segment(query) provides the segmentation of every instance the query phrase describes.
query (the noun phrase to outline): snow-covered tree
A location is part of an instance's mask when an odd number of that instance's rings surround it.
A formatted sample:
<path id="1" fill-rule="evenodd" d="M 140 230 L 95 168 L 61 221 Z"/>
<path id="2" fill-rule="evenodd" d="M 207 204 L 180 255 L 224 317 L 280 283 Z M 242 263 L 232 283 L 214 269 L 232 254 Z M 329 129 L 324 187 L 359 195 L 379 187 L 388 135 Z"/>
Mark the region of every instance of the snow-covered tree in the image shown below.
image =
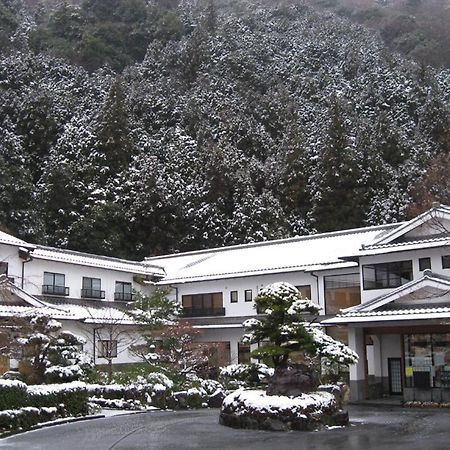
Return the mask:
<path id="1" fill-rule="evenodd" d="M 92 360 L 82 349 L 85 340 L 71 332 L 62 330 L 62 324 L 43 313 L 38 312 L 13 318 L 10 328 L 9 343 L 2 348 L 2 352 L 17 360 L 21 361 L 21 371 L 26 383 L 37 384 L 48 382 L 53 383 L 73 381 L 84 375 L 85 371 L 92 367 Z"/>
<path id="2" fill-rule="evenodd" d="M 303 298 L 298 290 L 290 284 L 285 282 L 278 282 L 270 285 L 261 290 L 255 300 L 255 305 L 259 313 L 264 314 L 256 318 L 247 319 L 243 324 L 248 333 L 244 335 L 244 341 L 251 344 L 255 343 L 262 344 L 258 349 L 252 352 L 252 356 L 265 360 L 270 360 L 275 368 L 288 365 L 292 352 L 302 352 L 305 356 L 322 358 L 323 357 L 330 361 L 336 361 L 343 365 L 357 362 L 358 357 L 351 349 L 327 335 L 304 318 L 304 314 L 317 314 L 320 308 L 310 300 Z"/>

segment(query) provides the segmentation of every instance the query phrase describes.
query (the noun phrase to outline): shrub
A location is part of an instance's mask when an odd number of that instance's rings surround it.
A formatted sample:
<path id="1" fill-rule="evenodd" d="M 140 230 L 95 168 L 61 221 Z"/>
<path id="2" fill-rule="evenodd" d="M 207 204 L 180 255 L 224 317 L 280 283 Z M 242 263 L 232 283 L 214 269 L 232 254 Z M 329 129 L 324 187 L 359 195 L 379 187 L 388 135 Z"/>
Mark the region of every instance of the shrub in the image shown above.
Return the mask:
<path id="1" fill-rule="evenodd" d="M 26 430 L 31 428 L 39 423 L 50 421 L 65 416 L 65 409 L 61 406 L 57 407 L 44 407 L 40 408 L 32 407 L 25 407 L 20 409 L 0 411 L 0 434 L 9 431 L 22 430 Z"/>
<path id="2" fill-rule="evenodd" d="M 0 410 L 18 409 L 22 407 L 27 406 L 27 385 L 21 381 L 13 380 L 0 380 Z"/>
<path id="3" fill-rule="evenodd" d="M 52 406 L 57 407 L 63 403 L 67 412 L 71 416 L 87 415 L 89 411 L 88 404 L 88 391 L 85 384 L 80 382 L 72 382 L 72 383 L 49 385 L 28 386 L 29 400 L 28 399 L 29 404 L 38 407 L 48 407 Z"/>

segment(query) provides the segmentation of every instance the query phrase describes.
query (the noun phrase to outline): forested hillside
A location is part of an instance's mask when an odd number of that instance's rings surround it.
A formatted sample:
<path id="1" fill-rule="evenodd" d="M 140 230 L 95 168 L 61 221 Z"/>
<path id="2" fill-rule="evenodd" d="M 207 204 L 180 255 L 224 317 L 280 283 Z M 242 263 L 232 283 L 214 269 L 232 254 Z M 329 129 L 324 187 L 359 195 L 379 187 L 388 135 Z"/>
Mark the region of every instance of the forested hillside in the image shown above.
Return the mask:
<path id="1" fill-rule="evenodd" d="M 389 52 L 378 35 L 341 17 L 297 1 L 241 0 L 147 2 L 143 0 L 86 0 L 74 6 L 3 0 L 0 9 L 0 41 L 3 54 L 0 61 L 0 220 L 3 228 L 27 240 L 80 250 L 133 258 L 175 251 L 218 246 L 403 220 L 411 210 L 419 211 L 435 200 L 450 203 L 449 171 L 450 131 L 450 72 L 420 65 Z"/>

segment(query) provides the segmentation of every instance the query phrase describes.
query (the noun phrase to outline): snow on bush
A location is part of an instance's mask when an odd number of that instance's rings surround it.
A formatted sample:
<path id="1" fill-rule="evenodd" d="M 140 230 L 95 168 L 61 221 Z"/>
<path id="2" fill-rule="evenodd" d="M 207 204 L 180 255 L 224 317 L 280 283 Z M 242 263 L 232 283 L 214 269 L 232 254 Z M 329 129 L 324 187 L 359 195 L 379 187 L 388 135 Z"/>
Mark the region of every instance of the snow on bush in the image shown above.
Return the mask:
<path id="1" fill-rule="evenodd" d="M 286 411 L 293 415 L 304 416 L 306 413 L 311 414 L 318 413 L 327 409 L 334 408 L 336 404 L 334 395 L 327 392 L 320 392 L 305 394 L 292 398 L 285 396 L 281 396 L 267 395 L 263 390 L 238 390 L 226 396 L 223 402 L 223 409 L 231 410 L 237 415 L 255 412 L 272 415 L 276 415 Z"/>
<path id="2" fill-rule="evenodd" d="M 27 398 L 27 385 L 21 381 L 15 380 L 0 380 L 0 410 L 10 409 L 14 409 L 26 406 Z"/>
<path id="3" fill-rule="evenodd" d="M 7 432 L 18 430 L 26 430 L 31 428 L 39 423 L 45 422 L 57 419 L 65 416 L 65 409 L 60 405 L 59 407 L 43 407 L 39 408 L 35 407 L 25 407 L 13 410 L 6 410 L 0 411 L 0 434 Z"/>
<path id="4" fill-rule="evenodd" d="M 163 374 L 158 372 L 153 372 L 155 373 L 150 373 L 147 377 L 147 382 L 151 385 L 153 385 L 153 390 L 164 391 L 169 390 L 173 388 L 173 381 L 169 379 L 166 375 Z"/>

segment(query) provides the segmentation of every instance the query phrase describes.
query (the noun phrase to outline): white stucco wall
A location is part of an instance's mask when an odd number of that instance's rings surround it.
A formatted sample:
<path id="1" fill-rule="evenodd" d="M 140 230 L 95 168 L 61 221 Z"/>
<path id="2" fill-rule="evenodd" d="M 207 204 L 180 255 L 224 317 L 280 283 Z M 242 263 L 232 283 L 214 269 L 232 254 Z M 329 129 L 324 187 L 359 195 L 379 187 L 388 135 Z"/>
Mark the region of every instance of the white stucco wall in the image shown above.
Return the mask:
<path id="1" fill-rule="evenodd" d="M 450 277 L 450 269 L 443 269 L 442 266 L 441 255 L 450 255 L 450 248 L 440 247 L 442 248 L 431 248 L 427 249 L 390 253 L 379 255 L 361 257 L 360 261 L 361 273 L 361 282 L 362 296 L 361 301 L 366 302 L 372 299 L 391 292 L 394 288 L 382 289 L 377 289 L 363 290 L 363 272 L 362 267 L 367 264 L 374 264 L 391 262 L 408 260 L 412 260 L 413 272 L 413 279 L 418 279 L 423 276 L 423 272 L 419 270 L 419 259 L 428 257 L 431 258 L 431 270 L 436 273 Z"/>
<path id="2" fill-rule="evenodd" d="M 101 279 L 101 290 L 105 290 L 105 300 L 114 301 L 115 283 L 117 281 L 128 282 L 132 283 L 133 288 L 139 291 L 148 289 L 133 281 L 133 274 L 116 270 L 99 268 L 80 265 L 63 262 L 58 262 L 39 259 L 34 259 L 30 262 L 25 264 L 24 289 L 32 295 L 42 295 L 42 289 L 44 272 L 60 273 L 65 275 L 65 285 L 70 289 L 68 298 L 81 298 L 82 281 L 83 277 L 97 278 Z"/>
<path id="3" fill-rule="evenodd" d="M 302 272 L 291 273 L 263 275 L 204 281 L 176 284 L 166 287 L 171 288 L 171 294 L 172 298 L 177 298 L 181 303 L 183 295 L 223 292 L 223 305 L 226 311 L 226 316 L 231 317 L 255 315 L 254 300 L 260 290 L 269 284 L 282 281 L 288 282 L 294 285 L 311 285 L 311 296 L 313 301 L 318 302 L 317 278 L 309 274 Z M 245 290 L 252 290 L 253 294 L 253 298 L 252 302 L 245 302 L 244 294 Z M 230 291 L 238 291 L 238 303 L 230 303 Z"/>
<path id="4" fill-rule="evenodd" d="M 402 358 L 401 349 L 401 336 L 397 334 L 385 334 L 381 335 L 380 334 L 381 348 L 382 376 L 387 377 L 388 375 L 388 358 Z"/>

